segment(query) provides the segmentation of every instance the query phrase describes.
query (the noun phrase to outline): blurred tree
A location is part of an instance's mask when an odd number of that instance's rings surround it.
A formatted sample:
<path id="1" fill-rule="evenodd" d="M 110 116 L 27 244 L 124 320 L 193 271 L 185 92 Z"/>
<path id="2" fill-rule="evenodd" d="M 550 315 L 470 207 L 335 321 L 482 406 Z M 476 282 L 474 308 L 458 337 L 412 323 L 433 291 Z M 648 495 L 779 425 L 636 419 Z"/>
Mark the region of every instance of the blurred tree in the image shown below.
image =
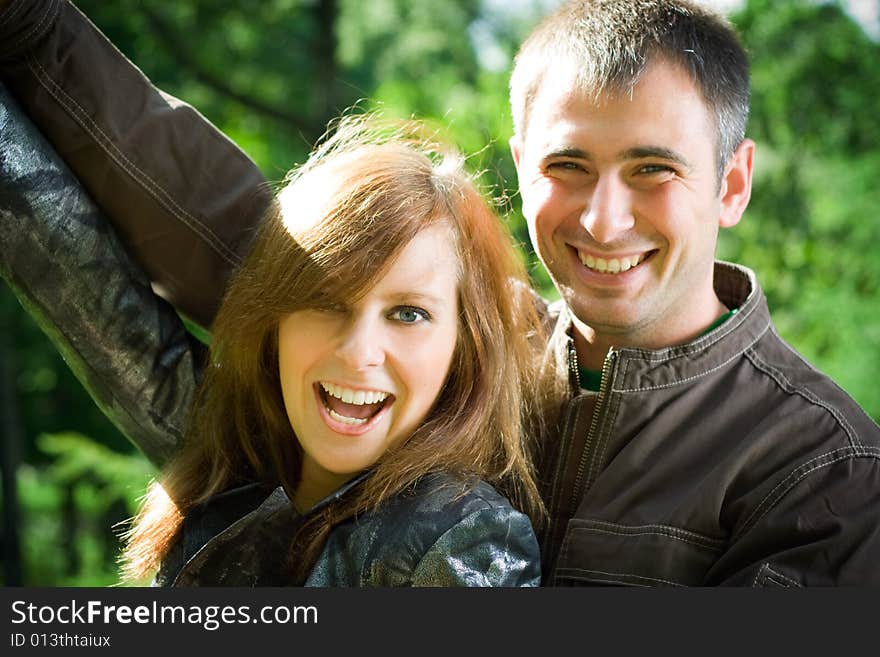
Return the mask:
<path id="1" fill-rule="evenodd" d="M 722 233 L 722 256 L 754 267 L 767 294 L 778 330 L 801 352 L 852 394 L 875 419 L 880 418 L 880 389 L 873 383 L 880 364 L 880 264 L 867 246 L 880 241 L 880 224 L 870 219 L 877 201 L 876 181 L 880 173 L 880 45 L 846 14 L 840 4 L 788 0 L 751 0 L 733 17 L 752 56 L 752 110 L 748 133 L 758 142 L 754 190 L 744 220 L 733 230 Z"/>
<path id="2" fill-rule="evenodd" d="M 3 433 L 2 478 L 4 564 L 2 585 L 110 584 L 117 581 L 115 559 L 119 544 L 108 522 L 99 522 L 87 506 L 83 505 L 78 491 L 89 484 L 103 490 L 101 503 L 115 509 L 115 515 L 108 511 L 105 515 L 116 523 L 132 512 L 135 498 L 142 495 L 151 471 L 149 464 L 107 421 L 31 318 L 26 314 L 5 285 L 0 286 L 0 393 L 0 416 Z M 107 459 L 108 454 L 131 460 L 132 466 L 118 476 L 137 471 L 137 475 L 114 487 L 105 484 L 107 468 L 119 462 Z M 79 449 L 84 443 L 64 443 L 38 442 L 36 436 L 58 434 L 73 429 L 89 436 L 92 449 Z M 79 458 L 81 479 L 57 477 L 55 468 L 64 458 L 65 445 Z M 131 510 L 120 514 L 120 505 L 128 501 Z M 62 549 L 66 539 L 70 549 Z"/>
<path id="3" fill-rule="evenodd" d="M 18 357 L 12 341 L 14 333 L 11 326 L 15 308 L 12 304 L 2 302 L 8 299 L 8 291 L 4 290 L 0 300 L 0 421 L 0 434 L 2 438 L 0 445 L 0 476 L 2 483 L 3 522 L 2 526 L 3 584 L 17 586 L 23 584 L 23 578 L 19 532 L 21 519 L 18 491 L 16 485 L 16 473 L 21 460 L 21 452 L 25 441 L 18 396 L 16 390 L 16 375 L 18 371 Z"/>

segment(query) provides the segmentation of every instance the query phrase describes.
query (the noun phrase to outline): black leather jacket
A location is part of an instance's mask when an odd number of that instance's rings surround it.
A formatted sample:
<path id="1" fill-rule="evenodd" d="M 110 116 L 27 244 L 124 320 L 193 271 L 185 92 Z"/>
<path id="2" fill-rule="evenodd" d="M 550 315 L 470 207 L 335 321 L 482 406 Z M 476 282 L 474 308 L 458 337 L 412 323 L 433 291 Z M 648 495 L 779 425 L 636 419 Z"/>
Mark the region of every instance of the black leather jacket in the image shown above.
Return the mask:
<path id="1" fill-rule="evenodd" d="M 378 510 L 341 523 L 332 530 L 304 586 L 341 587 L 447 586 L 536 586 L 540 579 L 536 542 L 527 517 L 512 510 L 506 500 L 490 486 L 480 481 L 462 495 L 461 483 L 439 473 L 422 479 L 415 489 L 386 502 Z M 281 486 L 268 493 L 258 485 L 245 486 L 222 494 L 187 515 L 182 535 L 157 577 L 157 584 L 181 586 L 285 586 L 285 561 L 289 556 L 288 540 L 307 517 L 363 481 L 363 475 L 315 506 L 306 517 L 297 513 Z"/>
<path id="2" fill-rule="evenodd" d="M 111 227 L 74 178 L 0 84 L 0 273 L 64 356 L 69 365 L 112 421 L 158 466 L 176 451 L 200 369 L 202 346 L 189 337 L 174 309 L 154 294 L 145 275 L 129 257 Z M 466 487 L 445 474 L 424 477 L 414 489 L 386 503 L 377 510 L 334 526 L 305 585 L 321 586 L 536 586 L 540 580 L 538 545 L 529 520 L 484 481 Z M 282 487 L 269 492 L 256 484 L 220 494 L 187 516 L 181 536 L 159 573 L 157 583 L 181 585 L 283 585 L 287 542 L 305 517 L 297 514 Z M 363 475 L 315 507 L 310 513 L 362 481 Z"/>

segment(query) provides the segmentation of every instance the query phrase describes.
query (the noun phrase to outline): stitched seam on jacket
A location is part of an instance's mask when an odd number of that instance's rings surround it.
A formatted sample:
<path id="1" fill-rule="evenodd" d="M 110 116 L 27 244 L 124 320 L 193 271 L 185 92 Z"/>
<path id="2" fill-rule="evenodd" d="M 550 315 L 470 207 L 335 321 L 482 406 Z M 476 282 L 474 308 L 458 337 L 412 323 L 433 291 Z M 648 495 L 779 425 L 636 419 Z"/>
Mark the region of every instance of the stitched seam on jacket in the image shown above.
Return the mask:
<path id="1" fill-rule="evenodd" d="M 576 526 L 572 528 L 578 531 L 597 530 L 620 535 L 634 535 L 653 534 L 665 536 L 717 551 L 722 549 L 726 544 L 725 540 L 712 538 L 692 531 L 673 526 L 656 524 L 642 525 L 625 525 L 603 521 L 589 521 L 589 526 Z"/>
<path id="2" fill-rule="evenodd" d="M 650 350 L 635 348 L 627 348 L 627 351 L 631 351 L 637 354 L 641 360 L 650 361 L 664 361 L 690 357 L 695 353 L 704 351 L 731 333 L 738 330 L 745 322 L 749 316 L 758 310 L 759 306 L 756 302 L 749 309 L 738 314 L 740 320 L 734 324 L 726 322 L 722 324 L 723 330 L 706 343 L 702 343 L 703 338 L 699 338 L 692 343 L 673 348 L 676 352 L 674 356 L 666 354 L 658 354 L 656 350 Z M 766 330 L 766 326 L 759 332 L 763 334 Z"/>
<path id="3" fill-rule="evenodd" d="M 53 2 L 48 2 L 43 15 L 37 23 L 32 26 L 30 30 L 6 46 L 11 53 L 22 43 L 26 42 L 32 37 L 34 33 L 38 33 L 49 19 L 52 14 Z M 13 18 L 17 12 L 15 7 L 19 6 L 23 10 L 25 7 L 25 2 L 15 3 L 11 4 L 12 10 L 8 15 L 3 18 Z"/>
<path id="4" fill-rule="evenodd" d="M 771 575 L 767 575 L 764 580 L 776 584 L 781 587 L 790 588 L 791 586 L 787 582 L 775 578 Z"/>
<path id="5" fill-rule="evenodd" d="M 612 396 L 608 414 L 603 426 L 599 428 L 599 436 L 596 441 L 601 437 L 601 452 L 596 452 L 593 457 L 588 473 L 588 478 L 586 484 L 590 484 L 594 479 L 594 471 L 598 477 L 599 467 L 604 461 L 604 456 L 610 441 L 611 429 L 614 425 L 621 405 L 621 398 Z M 613 394 L 609 391 L 609 395 Z"/>
<path id="6" fill-rule="evenodd" d="M 712 373 L 725 367 L 735 360 L 743 356 L 757 341 L 761 339 L 771 325 L 769 321 L 752 341 L 746 345 L 739 351 L 726 360 L 712 368 L 689 377 L 671 382 L 671 383 L 648 387 L 614 389 L 614 392 L 627 393 L 636 393 L 669 388 L 684 384 Z M 625 370 L 624 380 L 626 380 L 626 371 L 629 367 L 630 362 L 632 362 L 636 359 L 626 359 L 627 364 Z"/>
<path id="7" fill-rule="evenodd" d="M 750 349 L 745 355 L 757 369 L 763 372 L 775 381 L 777 385 L 790 395 L 795 394 L 804 398 L 811 403 L 824 409 L 835 419 L 845 432 L 851 446 L 858 447 L 862 445 L 851 425 L 839 411 L 809 391 L 800 386 L 795 386 L 778 370 L 770 365 L 760 357 L 756 351 Z"/>
<path id="8" fill-rule="evenodd" d="M 752 582 L 752 587 L 757 587 L 758 585 L 759 578 L 761 578 L 766 569 L 769 567 L 769 563 L 765 562 L 757 571 L 754 578 Z"/>
<path id="9" fill-rule="evenodd" d="M 776 571 L 771 568 L 769 562 L 765 562 L 757 572 L 752 583 L 752 587 L 758 587 L 760 583 L 768 581 L 782 587 L 789 588 L 796 587 L 800 588 L 801 584 L 794 580 Z"/>
<path id="10" fill-rule="evenodd" d="M 563 540 L 558 553 L 556 560 L 554 564 L 554 569 L 560 562 L 564 562 L 568 557 L 569 547 L 571 542 L 572 532 L 566 532 L 563 536 Z M 557 573 L 554 573 L 554 580 L 557 576 Z"/>
<path id="11" fill-rule="evenodd" d="M 775 570 L 767 563 L 765 563 L 766 569 L 773 577 L 773 580 L 786 586 L 793 587 L 801 587 L 800 583 L 793 579 Z"/>
<path id="12" fill-rule="evenodd" d="M 716 552 L 720 551 L 721 547 L 710 546 L 679 536 L 662 532 L 649 531 L 639 532 L 622 532 L 609 529 L 595 528 L 579 528 L 575 531 L 591 531 L 620 536 L 633 536 L 654 535 L 679 541 Z"/>
<path id="13" fill-rule="evenodd" d="M 21 2 L 13 2 L 7 4 L 4 8 L 0 9 L 0 22 L 6 23 L 5 22 L 12 19 L 25 7 L 25 3 Z"/>
<path id="14" fill-rule="evenodd" d="M 645 580 L 651 582 L 658 582 L 675 586 L 683 586 L 682 584 L 673 581 L 630 573 L 611 573 L 603 571 L 572 567 L 567 567 L 561 570 L 564 573 L 582 573 L 589 574 L 593 573 L 615 578 L 628 577 L 638 580 Z M 623 580 L 618 579 L 613 581 L 619 582 Z"/>
<path id="15" fill-rule="evenodd" d="M 841 461 L 853 458 L 866 457 L 880 460 L 880 448 L 862 447 L 842 447 L 820 455 L 809 460 L 797 467 L 768 493 L 749 516 L 742 528 L 731 540 L 736 540 L 745 533 L 771 510 L 782 498 L 802 480 L 813 472 Z M 819 463 L 808 468 L 806 467 L 825 458 L 825 462 Z M 799 473 L 800 469 L 805 471 Z"/>
<path id="16" fill-rule="evenodd" d="M 559 510 L 558 505 L 556 509 L 548 508 L 548 511 L 551 515 L 543 532 L 547 539 L 554 542 L 556 533 L 559 529 L 558 525 L 559 521 Z M 562 451 L 567 447 L 563 443 L 557 458 L 556 468 L 550 492 L 552 502 L 553 498 L 557 496 L 557 488 L 561 487 L 560 481 L 560 472 L 562 468 L 562 463 L 567 461 L 566 454 Z M 568 412 L 562 435 L 564 441 L 573 427 L 572 426 L 576 427 L 582 407 L 582 403 L 578 403 L 574 417 Z M 563 558 L 567 550 L 568 538 L 564 534 L 563 539 L 557 558 L 556 563 Z M 561 495 L 559 501 L 561 504 Z"/>
<path id="17" fill-rule="evenodd" d="M 551 496 L 556 497 L 557 487 L 561 494 L 561 481 L 560 483 L 561 472 L 563 468 L 562 464 L 568 462 L 568 453 L 563 453 L 561 449 L 557 459 L 556 470 L 554 474 L 554 480 L 551 489 Z M 584 402 L 579 402 L 573 417 L 569 413 L 570 422 L 567 422 L 562 435 L 567 438 L 578 425 L 579 419 Z M 572 435 L 568 445 L 563 444 L 561 447 L 566 450 L 566 452 L 570 451 L 575 438 Z M 557 505 L 557 517 L 559 510 Z M 559 501 L 561 504 L 561 495 Z"/>
<path id="18" fill-rule="evenodd" d="M 169 193 L 128 159 L 125 155 L 88 115 L 85 110 L 54 81 L 49 74 L 33 56 L 28 61 L 29 67 L 37 79 L 43 86 L 109 156 L 163 207 L 200 237 L 221 257 L 230 264 L 239 265 L 238 256 L 207 226 L 177 203 Z"/>

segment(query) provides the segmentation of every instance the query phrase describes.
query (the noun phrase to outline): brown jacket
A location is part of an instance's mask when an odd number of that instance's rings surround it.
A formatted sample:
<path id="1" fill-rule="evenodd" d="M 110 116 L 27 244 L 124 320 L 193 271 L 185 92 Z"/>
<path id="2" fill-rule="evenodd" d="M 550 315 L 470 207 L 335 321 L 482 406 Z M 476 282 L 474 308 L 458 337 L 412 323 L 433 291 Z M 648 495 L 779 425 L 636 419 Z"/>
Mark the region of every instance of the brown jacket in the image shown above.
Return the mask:
<path id="1" fill-rule="evenodd" d="M 751 271 L 719 262 L 716 268 L 716 289 L 723 303 L 740 311 L 720 327 L 688 344 L 655 351 L 619 349 L 608 354 L 599 395 L 579 394 L 568 310 L 558 305 L 556 329 L 551 340 L 560 375 L 570 380 L 572 397 L 564 405 L 558 437 L 544 446 L 540 460 L 541 479 L 551 518 L 541 539 L 546 583 L 555 584 L 806 586 L 880 584 L 880 429 L 840 388 L 797 355 L 774 331 L 764 297 Z M 0 74 L 120 230 L 152 277 L 179 309 L 208 326 L 229 273 L 267 202 L 260 172 L 240 151 L 197 113 L 160 93 L 76 10 L 60 0 L 14 1 L 0 16 Z"/>
<path id="2" fill-rule="evenodd" d="M 239 263 L 250 242 L 252 226 L 270 204 L 271 191 L 258 168 L 240 149 L 189 105 L 153 87 L 139 69 L 124 57 L 77 8 L 64 0 L 9 0 L 5 7 L 0 6 L 0 77 L 106 214 L 127 219 L 116 227 L 162 296 L 189 318 L 207 328 L 219 305 L 228 276 Z"/>
<path id="3" fill-rule="evenodd" d="M 557 304 L 558 318 L 551 345 L 561 374 L 572 381 L 571 398 L 563 409 L 558 440 L 545 447 L 541 468 L 544 496 L 551 518 L 541 540 L 546 582 L 555 585 L 585 584 L 794 586 L 880 584 L 880 429 L 843 390 L 803 359 L 775 333 L 764 296 L 752 272 L 738 265 L 716 263 L 715 288 L 723 304 L 740 310 L 717 329 L 689 343 L 660 350 L 616 349 L 607 354 L 599 395 L 579 392 L 568 309 Z"/>

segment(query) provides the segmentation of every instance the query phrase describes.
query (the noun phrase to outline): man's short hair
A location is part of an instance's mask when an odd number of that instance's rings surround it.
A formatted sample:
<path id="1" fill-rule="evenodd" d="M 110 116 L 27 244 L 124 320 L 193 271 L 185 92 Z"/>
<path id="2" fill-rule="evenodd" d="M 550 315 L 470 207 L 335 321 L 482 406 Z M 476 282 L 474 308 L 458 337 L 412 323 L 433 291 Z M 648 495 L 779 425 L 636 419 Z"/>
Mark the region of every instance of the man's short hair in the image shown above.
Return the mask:
<path id="1" fill-rule="evenodd" d="M 727 162 L 744 137 L 749 105 L 748 59 L 735 30 L 724 17 L 688 0 L 577 0 L 562 7 L 544 19 L 522 45 L 516 57 L 510 84 L 510 96 L 515 132 L 521 138 L 525 136 L 531 107 L 545 76 L 557 70 L 571 70 L 577 88 L 596 100 L 605 93 L 628 94 L 650 62 L 662 60 L 678 66 L 689 73 L 716 122 L 719 180 Z"/>

